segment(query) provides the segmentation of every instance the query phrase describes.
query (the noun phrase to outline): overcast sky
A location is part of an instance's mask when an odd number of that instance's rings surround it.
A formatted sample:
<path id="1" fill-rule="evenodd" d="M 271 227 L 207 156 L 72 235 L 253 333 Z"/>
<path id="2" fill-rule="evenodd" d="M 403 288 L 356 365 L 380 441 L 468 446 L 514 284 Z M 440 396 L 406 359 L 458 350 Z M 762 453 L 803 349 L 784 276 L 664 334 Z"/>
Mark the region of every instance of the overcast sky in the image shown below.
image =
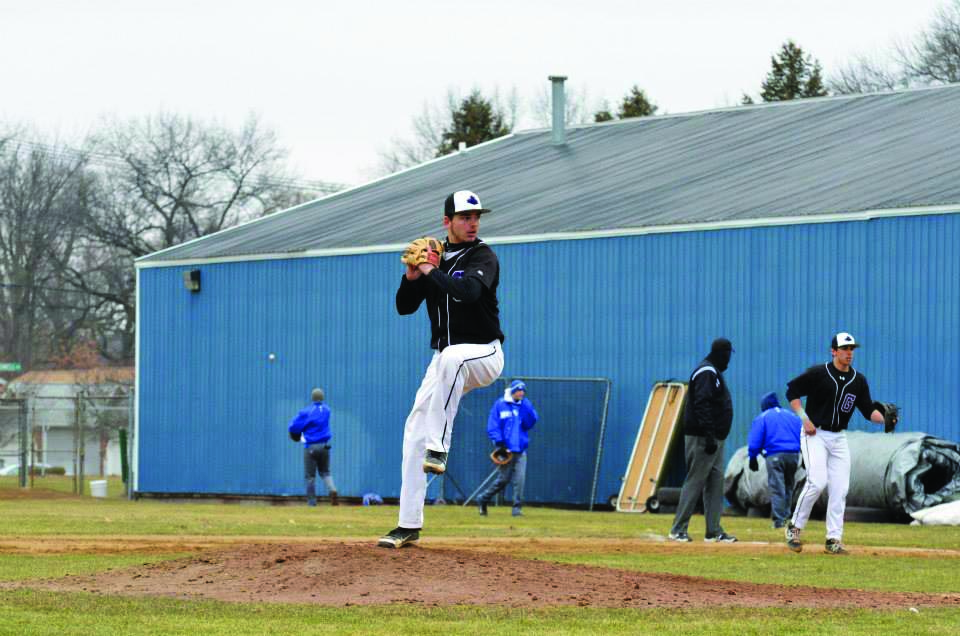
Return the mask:
<path id="1" fill-rule="evenodd" d="M 529 107 L 548 85 L 547 75 L 567 74 L 569 89 L 585 94 L 590 107 L 606 98 L 612 108 L 635 83 L 665 112 L 676 113 L 736 105 L 743 91 L 756 95 L 774 54 L 789 37 L 822 63 L 826 75 L 858 54 L 887 53 L 895 40 L 912 38 L 948 0 L 843 0 L 641 1 L 495 0 L 487 2 L 428 1 L 172 0 L 0 0 L 0 115 L 4 123 L 25 123 L 61 140 L 78 138 L 95 127 L 101 115 L 137 116 L 165 110 L 236 125 L 254 111 L 290 152 L 290 165 L 305 179 L 357 184 L 369 179 L 392 138 L 412 136 L 411 121 L 428 104 L 444 104 L 448 91 L 516 92 L 528 109 L 521 112 L 520 127 L 537 127 Z"/>

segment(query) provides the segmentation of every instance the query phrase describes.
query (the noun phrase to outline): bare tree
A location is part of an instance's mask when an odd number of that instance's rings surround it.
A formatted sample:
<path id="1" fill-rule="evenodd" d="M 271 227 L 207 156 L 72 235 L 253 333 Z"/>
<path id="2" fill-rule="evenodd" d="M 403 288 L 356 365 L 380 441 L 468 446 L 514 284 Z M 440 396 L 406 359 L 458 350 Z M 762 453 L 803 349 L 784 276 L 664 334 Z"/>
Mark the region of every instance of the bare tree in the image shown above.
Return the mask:
<path id="1" fill-rule="evenodd" d="M 106 244 L 123 248 L 134 258 L 205 235 L 273 211 L 276 182 L 285 179 L 281 168 L 286 153 L 280 149 L 273 133 L 262 129 L 253 115 L 237 132 L 217 124 L 205 124 L 191 118 L 164 113 L 126 122 L 113 121 L 105 131 L 92 139 L 94 155 L 109 158 L 102 176 L 111 200 L 104 199 L 92 219 L 91 229 Z"/>
<path id="2" fill-rule="evenodd" d="M 433 159 L 436 155 L 436 149 L 442 142 L 444 129 L 450 118 L 449 107 L 441 107 L 425 103 L 420 114 L 413 117 L 411 124 L 413 134 L 410 138 L 394 137 L 387 148 L 380 151 L 380 161 L 376 172 L 381 175 L 390 174 Z M 452 98 L 448 95 L 448 101 Z"/>
<path id="3" fill-rule="evenodd" d="M 867 93 L 960 81 L 960 0 L 952 0 L 952 2 L 938 9 L 928 27 L 908 42 L 896 42 L 892 45 L 890 54 L 881 56 L 858 55 L 829 79 L 828 86 L 831 92 L 838 94 Z"/>
<path id="4" fill-rule="evenodd" d="M 827 87 L 832 94 L 849 94 L 870 93 L 894 90 L 909 87 L 910 81 L 897 61 L 893 60 L 885 61 L 875 56 L 857 55 L 851 63 L 841 66 L 839 70 L 827 80 Z"/>
<path id="5" fill-rule="evenodd" d="M 897 55 L 907 78 L 928 84 L 960 82 L 960 0 L 953 0 L 952 2 L 939 8 L 929 26 L 917 36 L 911 44 L 897 46 Z"/>
<path id="6" fill-rule="evenodd" d="M 380 158 L 377 166 L 373 171 L 376 176 L 387 175 L 431 160 L 437 157 L 437 150 L 444 145 L 444 136 L 452 127 L 454 115 L 461 107 L 464 99 L 458 90 L 448 89 L 445 101 L 440 104 L 425 103 L 420 113 L 412 118 L 412 137 L 393 137 L 388 147 L 379 151 Z M 489 101 L 508 129 L 512 130 L 515 126 L 518 118 L 519 102 L 516 90 L 511 89 L 503 94 L 499 89 L 495 89 Z M 470 94 L 479 94 L 479 89 L 474 88 Z"/>
<path id="7" fill-rule="evenodd" d="M 253 116 L 238 130 L 173 114 L 163 114 L 125 121 L 110 120 L 104 130 L 90 139 L 90 155 L 100 167 L 93 201 L 83 218 L 83 235 L 75 253 L 60 262 L 69 283 L 92 300 L 95 336 L 108 357 L 130 360 L 133 356 L 135 307 L 133 259 L 205 235 L 301 202 L 311 195 L 284 172 L 285 151 L 280 148 L 272 131 L 265 130 Z M 120 346 L 113 352 L 107 345 L 113 336 L 119 336 Z"/>
<path id="8" fill-rule="evenodd" d="M 79 234 L 78 219 L 87 205 L 90 181 L 86 173 L 87 159 L 83 154 L 63 152 L 62 146 L 23 141 L 19 136 L 0 147 L 0 284 L 0 353 L 13 357 L 26 368 L 31 368 L 35 360 L 48 354 L 55 338 L 50 319 L 56 320 L 67 331 L 77 330 L 84 321 L 84 306 L 73 306 L 64 284 L 58 264 L 70 258 Z"/>
<path id="9" fill-rule="evenodd" d="M 589 98 L 588 89 L 584 86 L 565 86 L 564 94 L 565 102 L 565 126 L 591 123 L 593 110 L 588 106 Z M 532 101 L 532 118 L 536 126 L 544 128 L 552 127 L 552 86 L 545 82 L 538 89 Z"/>

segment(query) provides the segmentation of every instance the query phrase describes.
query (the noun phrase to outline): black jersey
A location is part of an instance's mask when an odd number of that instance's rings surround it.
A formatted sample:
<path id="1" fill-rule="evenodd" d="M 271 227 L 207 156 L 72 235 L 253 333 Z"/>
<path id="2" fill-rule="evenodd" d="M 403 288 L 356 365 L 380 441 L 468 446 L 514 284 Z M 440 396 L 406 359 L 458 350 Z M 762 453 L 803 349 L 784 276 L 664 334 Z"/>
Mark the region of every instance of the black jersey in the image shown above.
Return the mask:
<path id="1" fill-rule="evenodd" d="M 835 432 L 847 429 L 850 418 L 855 406 L 869 420 L 873 410 L 872 401 L 867 379 L 852 367 L 846 372 L 838 370 L 831 361 L 824 364 L 811 367 L 801 375 L 788 382 L 786 397 L 788 401 L 807 396 L 805 410 L 810 420 L 817 428 Z"/>
<path id="2" fill-rule="evenodd" d="M 499 282 L 499 263 L 496 255 L 488 245 L 478 239 L 469 243 L 445 244 L 445 251 L 439 267 L 413 281 L 402 278 L 396 297 L 397 311 L 403 315 L 414 313 L 425 299 L 431 327 L 431 347 L 441 351 L 450 344 L 484 344 L 499 338 L 501 342 L 505 339 L 500 327 L 497 293 Z"/>

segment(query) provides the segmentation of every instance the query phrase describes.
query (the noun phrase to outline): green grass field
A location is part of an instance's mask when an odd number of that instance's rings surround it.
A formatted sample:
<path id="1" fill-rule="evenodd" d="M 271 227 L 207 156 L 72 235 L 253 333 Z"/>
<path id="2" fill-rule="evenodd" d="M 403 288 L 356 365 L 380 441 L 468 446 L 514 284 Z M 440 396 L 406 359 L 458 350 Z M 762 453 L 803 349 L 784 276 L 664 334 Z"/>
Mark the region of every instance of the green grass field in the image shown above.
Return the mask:
<path id="1" fill-rule="evenodd" d="M 710 608 L 698 611 L 565 608 L 531 610 L 479 607 L 428 608 L 405 606 L 328 607 L 112 597 L 98 594 L 37 592 L 22 590 L 0 590 L 0 634 L 249 634 L 280 633 L 311 634 L 458 634 L 462 633 L 625 634 L 943 634 L 960 632 L 960 610 L 951 608 L 898 611 Z M 780 544 L 783 536 L 762 519 L 734 517 L 724 519 L 725 529 L 739 536 L 741 542 L 758 542 L 756 554 L 743 550 L 655 550 L 669 528 L 670 517 L 528 508 L 526 517 L 513 519 L 506 508 L 493 508 L 489 518 L 480 518 L 472 507 L 428 507 L 424 549 L 431 539 L 470 539 L 493 550 L 501 538 L 568 539 L 564 551 L 541 540 L 523 556 L 652 572 L 666 572 L 763 583 L 797 584 L 854 589 L 960 593 L 960 532 L 957 528 L 848 523 L 844 540 L 853 552 L 848 558 L 829 557 L 811 549 L 798 556 L 764 544 Z M 44 552 L 44 546 L 58 541 L 180 539 L 184 541 L 343 539 L 373 540 L 395 524 L 396 507 L 317 507 L 127 501 L 119 497 L 99 499 L 86 498 L 0 499 L 0 582 L 94 572 L 183 556 L 151 549 L 149 553 L 85 554 Z M 823 523 L 812 522 L 806 532 L 812 544 L 823 536 Z M 703 536 L 703 517 L 693 518 L 691 536 Z M 622 549 L 626 540 L 649 547 L 643 550 Z M 36 546 L 37 550 L 25 555 L 23 546 Z"/>

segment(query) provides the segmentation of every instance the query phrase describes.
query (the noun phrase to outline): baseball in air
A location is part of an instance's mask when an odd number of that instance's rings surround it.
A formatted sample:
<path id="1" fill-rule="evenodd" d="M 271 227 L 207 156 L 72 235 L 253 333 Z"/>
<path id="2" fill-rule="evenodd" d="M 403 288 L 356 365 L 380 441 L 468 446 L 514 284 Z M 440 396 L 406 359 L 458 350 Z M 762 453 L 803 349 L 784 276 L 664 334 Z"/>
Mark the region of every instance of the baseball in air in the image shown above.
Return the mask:
<path id="1" fill-rule="evenodd" d="M 272 353 L 271 352 L 268 356 L 268 360 L 271 361 L 271 362 L 276 360 L 276 354 Z"/>

